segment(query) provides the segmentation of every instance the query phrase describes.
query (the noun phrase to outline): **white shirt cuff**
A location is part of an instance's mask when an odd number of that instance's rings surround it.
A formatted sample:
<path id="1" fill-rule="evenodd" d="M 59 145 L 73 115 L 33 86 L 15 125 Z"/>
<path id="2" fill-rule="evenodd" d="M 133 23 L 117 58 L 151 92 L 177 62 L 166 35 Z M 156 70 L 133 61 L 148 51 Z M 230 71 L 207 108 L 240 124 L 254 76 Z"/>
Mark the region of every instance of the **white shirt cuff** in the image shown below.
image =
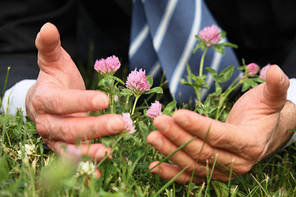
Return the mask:
<path id="1" fill-rule="evenodd" d="M 2 105 L 2 112 L 10 114 L 15 115 L 18 109 L 21 109 L 25 117 L 26 115 L 26 109 L 25 104 L 26 96 L 30 88 L 35 84 L 36 80 L 22 80 L 14 85 L 14 86 L 7 90 L 6 91 L 3 98 Z"/>
<path id="2" fill-rule="evenodd" d="M 296 103 L 296 79 L 294 78 L 292 79 L 290 79 L 290 87 L 288 89 L 287 96 L 287 100 L 288 100 L 294 103 L 295 105 Z M 294 142 L 296 141 L 296 133 L 293 134 L 293 135 L 287 143 L 284 148 L 285 148 L 290 145 Z"/>

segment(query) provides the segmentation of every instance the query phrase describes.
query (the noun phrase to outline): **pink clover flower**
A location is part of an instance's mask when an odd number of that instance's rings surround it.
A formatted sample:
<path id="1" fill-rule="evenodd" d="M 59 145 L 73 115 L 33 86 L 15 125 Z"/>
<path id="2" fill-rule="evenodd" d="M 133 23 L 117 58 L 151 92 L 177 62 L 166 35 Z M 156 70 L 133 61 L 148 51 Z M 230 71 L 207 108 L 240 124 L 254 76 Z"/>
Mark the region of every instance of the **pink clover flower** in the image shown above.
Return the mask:
<path id="1" fill-rule="evenodd" d="M 200 31 L 198 36 L 200 37 L 202 41 L 206 43 L 207 47 L 209 47 L 216 44 L 220 41 L 221 37 L 221 30 L 215 25 L 211 25 L 213 26 L 208 26 L 204 28 Z"/>
<path id="2" fill-rule="evenodd" d="M 145 75 L 145 70 L 140 69 L 138 72 L 136 68 L 135 70 L 130 73 L 127 78 L 126 85 L 126 87 L 137 92 L 141 94 L 145 92 L 146 91 L 150 90 L 150 86 L 151 86 L 147 80 L 146 73 Z"/>
<path id="3" fill-rule="evenodd" d="M 100 60 L 96 60 L 94 67 L 94 69 L 102 74 L 106 74 L 113 73 L 119 69 L 121 65 L 120 61 L 119 61 L 118 57 L 114 56 L 107 57 L 106 59 L 102 58 Z"/>
<path id="4" fill-rule="evenodd" d="M 136 132 L 135 125 L 134 127 L 133 122 L 130 116 L 130 113 L 122 113 L 122 117 L 124 122 L 125 128 L 125 130 L 127 130 L 129 134 L 135 133 Z"/>
<path id="5" fill-rule="evenodd" d="M 246 68 L 249 75 L 253 76 L 257 74 L 259 72 L 260 68 L 256 63 L 251 63 L 249 64 L 248 64 Z"/>
<path id="6" fill-rule="evenodd" d="M 157 102 L 151 104 L 150 108 L 147 110 L 146 114 L 149 118 L 153 119 L 155 118 L 161 114 L 161 109 L 162 105 L 159 101 L 155 101 Z"/>

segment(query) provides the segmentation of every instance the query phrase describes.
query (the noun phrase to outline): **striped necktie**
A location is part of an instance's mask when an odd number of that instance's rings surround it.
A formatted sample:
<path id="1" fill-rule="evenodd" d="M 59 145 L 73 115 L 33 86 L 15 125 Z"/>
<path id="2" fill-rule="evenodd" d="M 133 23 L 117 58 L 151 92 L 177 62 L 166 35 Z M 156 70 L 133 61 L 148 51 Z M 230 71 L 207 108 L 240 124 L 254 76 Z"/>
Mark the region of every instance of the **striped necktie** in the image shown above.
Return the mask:
<path id="1" fill-rule="evenodd" d="M 192 52 L 197 42 L 195 37 L 202 28 L 216 23 L 213 17 L 210 13 L 203 0 L 134 0 L 132 17 L 131 40 L 129 52 L 130 65 L 130 69 L 141 68 L 145 69 L 147 73 L 158 79 L 163 71 L 169 83 L 169 88 L 172 95 L 178 102 L 188 102 L 189 99 L 194 97 L 194 92 L 191 87 L 180 84 L 180 79 L 185 78 L 187 74 L 186 69 L 187 64 L 189 64 L 193 73 L 197 75 L 199 70 L 199 64 L 202 53 L 199 49 L 194 55 Z M 232 49 L 226 48 L 224 57 L 212 49 L 208 51 L 205 60 L 205 67 L 211 67 L 219 72 L 230 65 L 238 65 L 238 62 Z M 206 81 L 211 86 L 211 90 L 205 90 L 201 93 L 203 97 L 214 88 L 213 80 L 209 73 L 205 72 L 207 76 Z M 239 73 L 235 68 L 235 72 L 232 79 Z"/>

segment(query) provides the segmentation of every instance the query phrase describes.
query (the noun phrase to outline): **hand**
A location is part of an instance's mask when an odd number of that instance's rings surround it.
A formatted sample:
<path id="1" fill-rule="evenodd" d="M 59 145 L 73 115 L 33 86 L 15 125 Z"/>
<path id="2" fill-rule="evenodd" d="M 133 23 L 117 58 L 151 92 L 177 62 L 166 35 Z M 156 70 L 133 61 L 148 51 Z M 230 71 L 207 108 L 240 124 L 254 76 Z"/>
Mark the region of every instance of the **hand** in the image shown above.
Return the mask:
<path id="1" fill-rule="evenodd" d="M 79 156 L 84 155 L 89 156 L 93 159 L 98 161 L 105 157 L 106 152 L 110 153 L 110 149 L 101 144 L 86 144 L 87 140 L 117 133 L 124 129 L 124 125 L 123 121 L 119 115 L 111 114 L 94 117 L 88 116 L 88 111 L 95 111 L 103 109 L 107 107 L 109 103 L 108 96 L 101 92 L 92 90 L 85 90 L 84 82 L 77 68 L 69 55 L 61 46 L 60 38 L 57 28 L 52 24 L 46 23 L 41 29 L 36 38 L 35 44 L 38 50 L 38 64 L 40 68 L 40 72 L 36 83 L 29 91 L 26 98 L 26 108 L 29 118 L 36 123 L 36 128 L 48 147 L 60 154 L 77 155 Z M 79 140 L 83 140 L 82 144 L 78 146 L 73 145 Z"/>
<path id="2" fill-rule="evenodd" d="M 234 105 L 225 123 L 205 117 L 189 110 L 180 110 L 174 113 L 172 118 L 164 115 L 158 117 L 153 121 L 158 131 L 153 132 L 148 136 L 147 141 L 153 145 L 158 151 L 165 155 L 169 155 L 180 146 L 195 137 L 195 139 L 181 150 L 176 153 L 169 159 L 177 165 L 172 165 L 167 163 L 163 163 L 157 166 L 158 161 L 151 163 L 149 168 L 152 169 L 152 173 L 158 174 L 165 179 L 171 179 L 184 168 L 188 168 L 176 181 L 184 183 L 189 181 L 194 170 L 194 182 L 201 182 L 206 180 L 208 163 L 210 172 L 215 159 L 217 164 L 214 166 L 213 179 L 218 179 L 224 181 L 229 180 L 229 169 L 232 168 L 234 175 L 240 175 L 248 172 L 254 164 L 281 148 L 292 136 L 292 132 L 287 130 L 295 128 L 296 124 L 296 110 L 295 105 L 285 99 L 289 85 L 289 81 L 286 75 L 282 72 L 278 66 L 272 65 L 267 73 L 266 82 L 246 92 Z"/>

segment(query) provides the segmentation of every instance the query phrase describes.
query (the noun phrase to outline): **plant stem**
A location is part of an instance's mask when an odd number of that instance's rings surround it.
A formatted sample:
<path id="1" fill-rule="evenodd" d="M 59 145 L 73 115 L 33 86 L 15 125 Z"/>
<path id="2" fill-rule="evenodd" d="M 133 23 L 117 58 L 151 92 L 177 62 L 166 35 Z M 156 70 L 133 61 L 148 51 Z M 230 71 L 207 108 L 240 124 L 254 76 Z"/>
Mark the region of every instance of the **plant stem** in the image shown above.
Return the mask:
<path id="1" fill-rule="evenodd" d="M 125 109 L 127 109 L 129 104 L 129 97 L 131 96 L 127 95 L 126 98 L 125 105 Z"/>
<path id="2" fill-rule="evenodd" d="M 111 114 L 115 113 L 114 106 L 114 100 L 112 92 L 112 91 L 111 89 L 110 95 L 109 99 L 110 97 L 110 112 Z"/>
<path id="3" fill-rule="evenodd" d="M 119 140 L 120 142 L 122 138 L 123 140 L 124 135 L 119 135 L 119 136 L 112 145 L 111 148 L 112 146 L 111 156 L 114 151 L 115 149 L 115 147 L 119 142 Z M 97 167 L 101 166 L 102 163 L 109 158 L 109 155 L 106 153 L 104 157 L 97 165 Z"/>
<path id="4" fill-rule="evenodd" d="M 135 99 L 134 103 L 131 114 L 132 116 L 134 113 L 137 102 L 140 96 L 141 95 L 137 95 L 136 97 L 135 95 Z"/>
<path id="5" fill-rule="evenodd" d="M 218 119 L 219 118 L 221 109 L 225 101 L 231 92 L 237 88 L 238 86 L 242 84 L 242 80 L 241 79 L 240 81 L 238 76 L 229 87 L 223 94 L 221 94 L 219 101 L 218 108 L 216 112 L 216 116 L 215 119 Z"/>
<path id="6" fill-rule="evenodd" d="M 114 82 L 112 79 L 112 83 L 109 94 L 110 95 L 109 99 L 110 97 L 110 112 L 111 114 L 115 114 L 117 112 L 115 112 L 114 97 L 113 91 L 114 89 Z"/>
<path id="7" fill-rule="evenodd" d="M 0 108 L 2 105 L 2 99 L 3 99 L 6 88 L 7 83 L 9 74 L 11 67 L 8 67 L 7 70 L 5 79 L 4 84 L 4 86 L 2 88 L 2 93 L 0 99 Z"/>
<path id="8" fill-rule="evenodd" d="M 195 94 L 198 100 L 198 104 L 201 104 L 200 89 L 201 88 L 193 87 Z"/>
<path id="9" fill-rule="evenodd" d="M 203 52 L 200 62 L 199 76 L 200 78 L 203 74 L 204 61 L 206 53 L 207 53 L 208 47 L 203 51 Z"/>
<path id="10" fill-rule="evenodd" d="M 203 73 L 204 61 L 206 53 L 207 53 L 208 47 L 203 51 L 203 53 L 200 61 L 199 76 L 200 77 L 202 77 Z M 198 88 L 194 87 L 194 89 L 196 96 L 198 100 L 198 104 L 200 105 L 201 104 L 200 89 L 201 88 Z"/>

